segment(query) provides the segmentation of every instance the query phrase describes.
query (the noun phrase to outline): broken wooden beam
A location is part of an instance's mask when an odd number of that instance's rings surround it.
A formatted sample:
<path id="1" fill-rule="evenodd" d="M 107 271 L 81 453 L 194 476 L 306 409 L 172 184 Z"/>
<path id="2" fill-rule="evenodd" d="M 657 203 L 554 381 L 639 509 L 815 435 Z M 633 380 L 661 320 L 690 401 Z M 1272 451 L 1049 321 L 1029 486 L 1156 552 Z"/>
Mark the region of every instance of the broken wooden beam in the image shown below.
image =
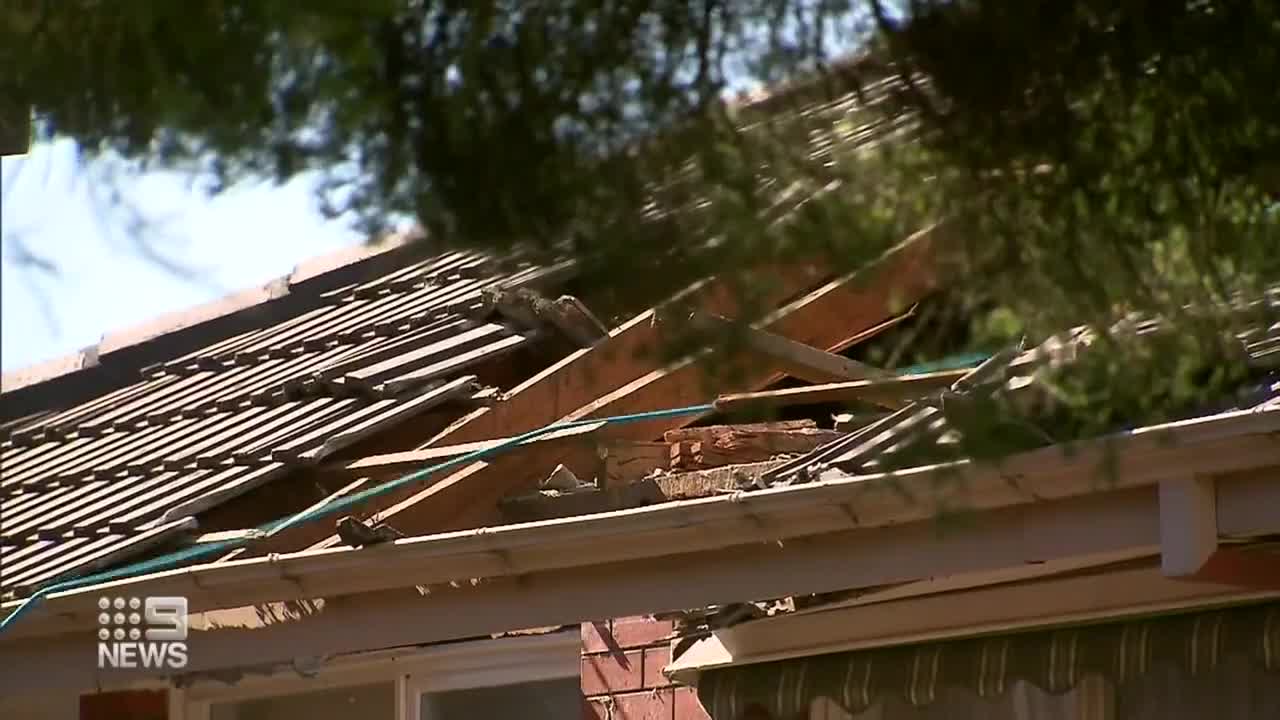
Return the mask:
<path id="1" fill-rule="evenodd" d="M 959 369 L 881 379 L 827 384 L 768 391 L 722 395 L 714 401 L 717 411 L 726 412 L 750 407 L 806 405 L 830 403 L 873 402 L 889 398 L 901 399 L 913 399 L 947 387 L 969 373 L 972 369 Z"/>
<path id="2" fill-rule="evenodd" d="M 773 363 L 790 376 L 813 383 L 828 383 L 891 377 L 891 373 L 879 368 L 817 348 L 753 326 L 738 327 L 733 321 L 720 316 L 704 313 L 696 313 L 693 318 L 695 325 L 701 329 L 740 334 L 747 349 L 768 357 Z M 893 398 L 881 398 L 890 408 L 900 407 L 900 402 Z"/>

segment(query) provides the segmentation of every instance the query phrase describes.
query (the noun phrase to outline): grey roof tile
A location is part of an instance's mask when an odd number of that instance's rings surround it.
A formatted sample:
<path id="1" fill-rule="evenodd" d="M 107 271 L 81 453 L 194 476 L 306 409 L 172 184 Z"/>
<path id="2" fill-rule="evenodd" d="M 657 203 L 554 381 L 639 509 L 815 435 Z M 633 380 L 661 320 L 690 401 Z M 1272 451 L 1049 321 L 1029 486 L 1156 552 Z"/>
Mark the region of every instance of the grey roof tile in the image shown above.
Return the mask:
<path id="1" fill-rule="evenodd" d="M 315 305 L 286 320 L 211 341 L 206 348 L 146 368 L 135 382 L 72 407 L 25 421 L 4 440 L 0 478 L 0 593 L 15 592 L 131 557 L 191 524 L 174 522 L 210 508 L 380 430 L 448 400 L 476 393 L 475 377 L 463 374 L 467 367 L 528 343 L 532 334 L 505 325 L 480 322 L 466 314 L 487 286 L 537 278 L 536 267 L 500 272 L 488 258 L 472 253 L 447 253 L 352 280 L 338 291 L 315 295 Z M 237 307 L 268 290 L 256 289 L 225 301 Z M 147 336 L 169 319 L 135 330 Z"/>

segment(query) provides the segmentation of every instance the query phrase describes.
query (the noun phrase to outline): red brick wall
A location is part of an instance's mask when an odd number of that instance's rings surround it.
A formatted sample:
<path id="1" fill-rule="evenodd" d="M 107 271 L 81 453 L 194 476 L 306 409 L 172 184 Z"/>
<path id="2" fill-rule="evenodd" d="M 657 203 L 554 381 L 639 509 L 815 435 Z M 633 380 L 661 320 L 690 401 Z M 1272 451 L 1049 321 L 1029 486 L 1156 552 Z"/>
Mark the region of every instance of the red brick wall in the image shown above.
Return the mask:
<path id="1" fill-rule="evenodd" d="M 662 675 L 661 669 L 670 662 L 670 641 L 674 630 L 671 621 L 656 621 L 649 618 L 631 617 L 601 623 L 603 634 L 591 623 L 582 624 L 581 685 L 584 697 L 584 720 L 709 720 L 691 688 L 675 686 Z"/>

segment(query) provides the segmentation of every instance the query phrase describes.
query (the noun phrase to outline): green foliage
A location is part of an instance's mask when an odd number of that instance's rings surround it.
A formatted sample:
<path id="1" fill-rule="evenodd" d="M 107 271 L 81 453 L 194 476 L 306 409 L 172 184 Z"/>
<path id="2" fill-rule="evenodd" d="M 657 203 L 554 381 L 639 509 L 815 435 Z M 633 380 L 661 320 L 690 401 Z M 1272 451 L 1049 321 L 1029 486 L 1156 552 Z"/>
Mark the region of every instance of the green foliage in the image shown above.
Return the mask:
<path id="1" fill-rule="evenodd" d="M 1033 331 L 1116 318 L 1119 312 L 1138 310 L 1183 315 L 1187 304 L 1221 303 L 1263 281 L 1274 281 L 1280 259 L 1276 239 L 1276 159 L 1280 150 L 1280 96 L 1273 91 L 1280 63 L 1280 9 L 1270 3 L 1149 2 L 1013 3 L 984 1 L 914 3 L 911 23 L 890 32 L 891 44 L 930 80 L 927 89 L 909 98 L 931 132 L 928 141 L 954 197 L 961 197 L 971 229 L 965 258 L 973 269 L 989 267 L 990 294 L 1000 297 Z"/>
<path id="2" fill-rule="evenodd" d="M 522 245 L 581 257 L 593 303 L 632 308 L 712 272 L 729 277 L 749 307 L 779 267 L 817 258 L 843 269 L 857 267 L 929 220 L 947 217 L 962 239 L 948 275 L 959 283 L 956 305 L 974 323 L 966 342 L 988 347 L 1025 333 L 1034 339 L 1080 323 L 1103 329 L 1128 312 L 1155 314 L 1193 323 L 1194 312 L 1254 292 L 1280 275 L 1276 194 L 1280 187 L 1280 6 L 1265 2 L 914 0 L 888 10 L 877 0 L 636 0 L 542 3 L 489 0 L 198 0 L 164 4 L 149 0 L 23 0 L 0 9 L 0 97 L 35 109 L 43 136 L 71 135 L 88 155 L 116 154 L 145 167 L 178 167 L 203 173 L 213 191 L 252 174 L 285 180 L 304 170 L 324 173 L 331 212 L 355 216 L 373 233 L 406 216 L 420 220 L 433 243 L 501 249 Z M 1220 342 L 1224 328 L 1187 334 L 1192 357 Z M 728 101 L 734 89 L 775 86 L 762 102 Z M 1112 370 L 1149 358 L 1117 341 Z"/>

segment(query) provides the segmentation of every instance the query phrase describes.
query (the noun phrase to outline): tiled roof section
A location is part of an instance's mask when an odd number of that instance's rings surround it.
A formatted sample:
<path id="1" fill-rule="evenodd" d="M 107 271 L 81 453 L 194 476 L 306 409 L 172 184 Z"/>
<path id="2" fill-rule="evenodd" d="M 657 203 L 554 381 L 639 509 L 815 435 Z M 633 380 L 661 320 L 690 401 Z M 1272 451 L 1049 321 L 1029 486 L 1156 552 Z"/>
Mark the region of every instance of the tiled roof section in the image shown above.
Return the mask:
<path id="1" fill-rule="evenodd" d="M 559 269 L 529 267 L 501 270 L 480 255 L 450 252 L 326 294 L 316 307 L 285 322 L 248 331 L 146 370 L 143 379 L 72 408 L 48 414 L 9 431 L 0 448 L 4 472 L 0 479 L 0 593 L 18 590 L 120 559 L 171 533 L 191 528 L 181 520 L 441 403 L 474 395 L 479 390 L 465 369 L 530 342 L 532 334 L 480 319 L 481 289 L 497 284 L 520 285 L 536 281 Z"/>
<path id="2" fill-rule="evenodd" d="M 425 254 L 426 247 L 415 234 L 393 235 L 376 242 L 347 248 L 301 263 L 289 274 L 275 279 L 262 286 L 239 292 L 199 306 L 161 316 L 137 326 L 107 333 L 100 342 L 77 352 L 3 374 L 0 380 L 5 402 L 0 403 L 0 416 L 6 421 L 39 412 L 80 403 L 135 381 L 139 368 L 185 354 L 214 342 L 269 323 L 283 321 L 320 304 L 320 296 L 354 280 L 389 271 Z"/>

